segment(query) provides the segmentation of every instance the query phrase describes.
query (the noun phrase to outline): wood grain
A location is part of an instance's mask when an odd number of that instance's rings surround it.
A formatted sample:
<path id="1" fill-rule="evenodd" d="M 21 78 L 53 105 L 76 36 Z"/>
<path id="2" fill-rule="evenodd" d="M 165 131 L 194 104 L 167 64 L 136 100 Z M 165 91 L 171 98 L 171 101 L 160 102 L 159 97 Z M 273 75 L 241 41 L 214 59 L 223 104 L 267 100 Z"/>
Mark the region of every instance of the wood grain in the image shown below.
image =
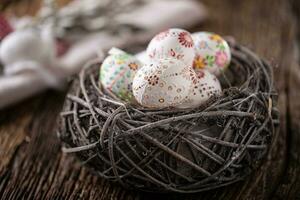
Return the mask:
<path id="1" fill-rule="evenodd" d="M 125 190 L 116 184 L 110 183 L 94 175 L 86 168 L 81 166 L 74 156 L 61 153 L 61 145 L 56 136 L 55 129 L 58 114 L 61 109 L 65 94 L 49 91 L 37 96 L 18 105 L 7 109 L 0 112 L 0 193 L 1 199 L 98 199 L 179 199 L 215 199 L 291 199 L 300 198 L 300 170 L 299 166 L 300 158 L 300 104 L 298 100 L 300 95 L 300 69 L 295 56 L 296 22 L 289 1 L 281 0 L 253 0 L 249 1 L 233 0 L 202 0 L 208 7 L 211 15 L 210 19 L 202 26 L 196 27 L 192 31 L 203 30 L 213 31 L 225 35 L 233 35 L 237 41 L 251 48 L 261 56 L 269 60 L 275 67 L 275 81 L 279 94 L 278 106 L 281 113 L 281 129 L 275 134 L 271 150 L 263 165 L 249 179 L 227 187 L 204 193 L 191 195 L 151 194 Z"/>

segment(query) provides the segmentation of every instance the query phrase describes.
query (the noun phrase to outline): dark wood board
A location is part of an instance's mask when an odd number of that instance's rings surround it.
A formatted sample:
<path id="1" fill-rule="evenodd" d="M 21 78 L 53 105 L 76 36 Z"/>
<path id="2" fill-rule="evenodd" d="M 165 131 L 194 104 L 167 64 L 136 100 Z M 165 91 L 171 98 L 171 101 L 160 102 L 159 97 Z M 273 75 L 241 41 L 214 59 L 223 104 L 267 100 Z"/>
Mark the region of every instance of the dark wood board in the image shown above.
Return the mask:
<path id="1" fill-rule="evenodd" d="M 193 29 L 214 31 L 223 35 L 233 35 L 237 41 L 247 46 L 272 63 L 275 68 L 275 83 L 279 93 L 279 99 L 278 106 L 281 113 L 281 128 L 276 134 L 269 154 L 261 167 L 247 180 L 222 188 L 212 191 L 193 195 L 149 194 L 126 190 L 116 184 L 110 183 L 94 175 L 86 168 L 82 166 L 72 154 L 62 154 L 61 149 L 61 144 L 56 135 L 56 122 L 64 100 L 65 92 L 48 91 L 36 96 L 17 105 L 0 111 L 0 199 L 104 199 L 220 199 L 293 199 L 300 198 L 300 141 L 300 104 L 298 100 L 300 96 L 300 69 L 296 57 L 296 50 L 295 46 L 297 34 L 297 13 L 299 9 L 297 1 L 274 0 L 201 0 L 209 8 L 210 18 L 202 25 Z"/>

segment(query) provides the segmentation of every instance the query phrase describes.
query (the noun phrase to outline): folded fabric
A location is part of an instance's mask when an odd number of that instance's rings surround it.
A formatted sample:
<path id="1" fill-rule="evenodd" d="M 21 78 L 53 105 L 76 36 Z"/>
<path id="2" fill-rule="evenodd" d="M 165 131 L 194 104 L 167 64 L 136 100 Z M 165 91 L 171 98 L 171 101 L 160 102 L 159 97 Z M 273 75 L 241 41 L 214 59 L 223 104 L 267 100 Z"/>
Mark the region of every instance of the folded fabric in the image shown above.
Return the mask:
<path id="1" fill-rule="evenodd" d="M 147 43 L 155 34 L 170 27 L 188 28 L 200 23 L 205 19 L 206 15 L 205 9 L 199 2 L 192 0 L 187 0 L 183 1 L 177 0 L 153 0 L 151 1 L 146 1 L 140 7 L 136 7 L 134 11 L 126 14 L 121 14 L 115 17 L 115 29 L 118 33 L 112 33 L 112 30 L 93 31 L 90 33 L 86 33 L 70 41 L 60 40 L 56 45 L 59 50 L 58 55 L 61 55 L 54 67 L 51 68 L 51 75 L 57 76 L 57 80 L 66 80 L 71 75 L 78 73 L 87 62 L 96 58 L 101 54 L 112 47 L 127 48 L 131 48 L 139 44 Z M 19 70 L 18 74 L 7 77 L 0 78 L 0 109 L 6 106 L 19 101 L 45 89 L 51 87 L 46 80 L 41 77 L 41 73 L 34 69 L 29 72 L 26 70 L 23 75 Z M 3 35 L 13 29 L 7 28 Z M 2 19 L 4 24 L 8 23 Z"/>

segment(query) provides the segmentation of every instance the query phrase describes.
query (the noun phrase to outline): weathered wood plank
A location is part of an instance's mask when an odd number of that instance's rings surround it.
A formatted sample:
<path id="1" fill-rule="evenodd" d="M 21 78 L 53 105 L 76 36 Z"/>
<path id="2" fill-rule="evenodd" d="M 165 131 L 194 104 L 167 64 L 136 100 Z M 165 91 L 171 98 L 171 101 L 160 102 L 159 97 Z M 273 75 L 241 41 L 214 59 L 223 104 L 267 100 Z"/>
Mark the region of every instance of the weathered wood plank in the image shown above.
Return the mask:
<path id="1" fill-rule="evenodd" d="M 116 199 L 123 199 L 126 195 L 126 199 L 132 199 L 128 192 L 119 187 L 109 184 L 88 172 L 88 170 L 81 167 L 79 163 L 71 156 L 62 154 L 60 144 L 55 133 L 55 127 L 56 119 L 63 103 L 64 95 L 65 94 L 50 92 L 43 94 L 40 98 L 34 99 L 32 103 L 26 103 L 33 106 L 28 109 L 33 111 L 20 117 L 23 123 L 20 127 L 16 126 L 14 119 L 9 119 L 1 129 L 4 133 L 9 134 L 16 133 L 10 136 L 9 140 L 4 141 L 1 134 L 1 141 L 11 151 L 15 151 L 10 158 L 10 162 L 1 163 L 2 167 L 0 179 L 0 193 L 3 199 L 16 199 L 22 197 L 26 198 L 49 199 L 59 199 L 63 198 L 78 199 L 105 199 L 109 198 Z M 18 143 L 13 142 L 16 138 L 16 135 L 21 135 L 26 138 L 28 142 Z M 18 112 L 14 109 L 9 109 L 5 113 Z M 30 120 L 26 120 L 28 116 L 32 116 Z M 14 129 L 7 129 L 12 126 Z M 7 157 L 3 154 L 3 158 Z"/>
<path id="2" fill-rule="evenodd" d="M 199 199 L 200 195 L 202 199 L 268 199 L 273 195 L 279 199 L 295 199 L 300 188 L 299 180 L 299 161 L 300 141 L 299 132 L 300 104 L 297 100 L 300 94 L 300 77 L 299 66 L 295 61 L 294 53 L 295 27 L 288 2 L 284 0 L 253 0 L 249 1 L 231 0 L 202 0 L 210 10 L 211 17 L 209 21 L 194 30 L 209 30 L 225 35 L 232 35 L 240 42 L 250 47 L 260 55 L 268 59 L 276 66 L 275 74 L 276 86 L 280 92 L 278 105 L 281 112 L 281 129 L 275 136 L 270 154 L 260 169 L 255 172 L 248 180 L 223 188 L 214 191 L 193 195 L 147 194 L 126 190 L 115 184 L 110 183 L 91 174 L 89 170 L 84 167 L 71 155 L 62 154 L 60 150 L 61 146 L 55 134 L 55 122 L 62 105 L 64 97 L 64 93 L 47 92 L 17 106 L 0 112 L 0 192 L 2 199 L 32 198 L 39 199 Z"/>

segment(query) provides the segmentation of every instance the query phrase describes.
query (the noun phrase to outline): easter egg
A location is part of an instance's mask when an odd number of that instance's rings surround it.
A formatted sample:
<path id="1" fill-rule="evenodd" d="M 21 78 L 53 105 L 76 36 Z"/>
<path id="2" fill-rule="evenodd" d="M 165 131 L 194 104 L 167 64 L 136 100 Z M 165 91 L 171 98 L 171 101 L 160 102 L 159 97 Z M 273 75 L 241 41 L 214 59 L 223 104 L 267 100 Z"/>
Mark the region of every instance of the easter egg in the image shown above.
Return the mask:
<path id="1" fill-rule="evenodd" d="M 149 62 L 149 58 L 146 51 L 141 51 L 143 52 L 140 52 L 136 54 L 135 55 L 136 58 L 144 64 L 148 63 Z"/>
<path id="2" fill-rule="evenodd" d="M 190 33 L 182 29 L 172 28 L 174 29 L 169 29 L 156 35 L 150 42 L 147 48 L 147 53 L 148 57 L 152 60 L 158 60 L 162 58 L 166 58 L 170 57 L 184 62 L 187 65 L 192 65 L 195 55 L 194 43 L 193 41 Z"/>
<path id="3" fill-rule="evenodd" d="M 133 81 L 133 93 L 136 99 L 141 105 L 145 107 L 156 108 L 162 108 L 179 105 L 184 99 L 187 96 L 194 79 L 196 79 L 196 74 L 192 67 L 187 65 L 181 61 L 175 59 L 169 58 L 165 58 L 157 61 L 153 61 L 142 67 L 137 73 Z"/>
<path id="4" fill-rule="evenodd" d="M 193 33 L 192 36 L 194 42 L 196 54 L 194 61 L 193 66 L 195 70 L 204 69 L 205 69 L 212 73 L 216 75 L 220 75 L 222 71 L 226 69 L 229 64 L 230 64 L 231 56 L 230 48 L 227 42 L 220 36 L 214 33 L 206 32 L 196 32 L 198 33 Z"/>
<path id="5" fill-rule="evenodd" d="M 128 54 L 125 52 L 115 48 L 110 50 L 109 55 L 103 62 L 100 69 L 100 81 L 103 88 L 111 92 L 119 98 L 126 101 L 130 101 L 133 99 L 132 88 L 132 82 L 135 75 L 137 71 L 142 65 L 140 61 L 136 59 L 133 55 Z"/>
<path id="6" fill-rule="evenodd" d="M 180 108 L 190 108 L 199 106 L 203 104 L 211 97 L 215 95 L 220 95 L 222 91 L 220 83 L 216 76 L 212 74 L 207 70 L 199 70 L 195 73 L 197 73 L 197 79 L 195 84 L 191 85 L 191 87 L 188 94 L 182 103 L 177 107 Z"/>

